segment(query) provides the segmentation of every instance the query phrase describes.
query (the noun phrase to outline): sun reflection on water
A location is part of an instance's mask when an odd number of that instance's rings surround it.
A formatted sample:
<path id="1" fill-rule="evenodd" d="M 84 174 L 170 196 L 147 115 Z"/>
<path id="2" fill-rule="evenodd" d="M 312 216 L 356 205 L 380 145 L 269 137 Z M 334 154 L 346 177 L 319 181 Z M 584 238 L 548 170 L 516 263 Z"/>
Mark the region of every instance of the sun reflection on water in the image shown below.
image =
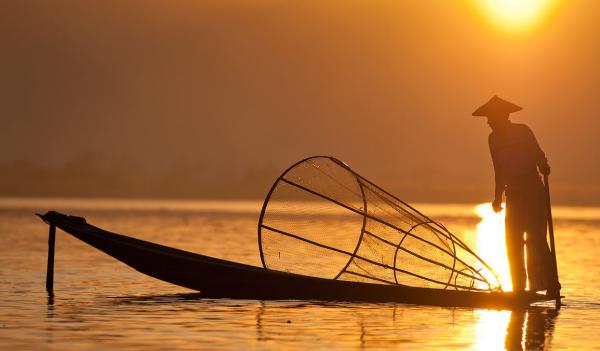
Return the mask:
<path id="1" fill-rule="evenodd" d="M 512 287 L 509 268 L 506 251 L 505 236 L 505 209 L 499 213 L 495 213 L 492 208 L 490 203 L 485 203 L 476 206 L 474 210 L 481 219 L 477 226 L 477 252 L 482 259 L 498 274 L 501 285 L 505 291 L 511 291 Z"/>
<path id="2" fill-rule="evenodd" d="M 511 311 L 479 310 L 474 312 L 478 319 L 476 329 L 476 341 L 472 348 L 476 350 L 505 350 L 505 342 L 508 324 L 509 324 L 511 316 Z"/>
<path id="3" fill-rule="evenodd" d="M 478 254 L 497 274 L 504 291 L 508 291 L 512 290 L 509 267 L 506 253 L 505 236 L 505 212 L 504 210 L 499 213 L 494 212 L 490 203 L 486 203 L 475 206 L 474 210 L 481 220 L 477 225 L 476 232 L 476 250 Z M 477 350 L 504 350 L 507 329 L 511 316 L 511 311 L 479 310 L 474 312 L 478 319 L 475 332 L 476 338 L 473 348 Z"/>

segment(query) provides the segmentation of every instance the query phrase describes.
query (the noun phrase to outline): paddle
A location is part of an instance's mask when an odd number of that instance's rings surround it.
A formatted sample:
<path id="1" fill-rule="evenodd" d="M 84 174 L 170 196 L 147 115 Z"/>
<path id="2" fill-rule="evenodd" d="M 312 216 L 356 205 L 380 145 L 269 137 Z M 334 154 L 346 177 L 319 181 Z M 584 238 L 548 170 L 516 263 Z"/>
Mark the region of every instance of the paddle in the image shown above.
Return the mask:
<path id="1" fill-rule="evenodd" d="M 48 251 L 47 269 L 46 284 L 46 289 L 49 296 L 54 296 L 53 288 L 54 266 L 55 237 L 56 230 L 54 225 L 50 225 L 49 228 Z"/>
<path id="2" fill-rule="evenodd" d="M 36 215 L 49 225 L 48 251 L 47 264 L 46 287 L 50 303 L 52 304 L 54 293 L 53 289 L 54 271 L 54 265 L 55 243 L 55 239 L 56 227 L 45 219 L 43 215 L 36 213 Z"/>
<path id="3" fill-rule="evenodd" d="M 550 193 L 548 176 L 546 173 L 544 176 L 544 182 L 546 194 L 547 219 L 548 223 L 548 228 L 549 232 L 552 261 L 554 273 L 558 283 L 558 274 L 556 254 L 554 235 L 553 221 L 551 208 Z M 557 305 L 561 304 L 560 303 L 560 287 L 557 292 L 556 301 Z"/>

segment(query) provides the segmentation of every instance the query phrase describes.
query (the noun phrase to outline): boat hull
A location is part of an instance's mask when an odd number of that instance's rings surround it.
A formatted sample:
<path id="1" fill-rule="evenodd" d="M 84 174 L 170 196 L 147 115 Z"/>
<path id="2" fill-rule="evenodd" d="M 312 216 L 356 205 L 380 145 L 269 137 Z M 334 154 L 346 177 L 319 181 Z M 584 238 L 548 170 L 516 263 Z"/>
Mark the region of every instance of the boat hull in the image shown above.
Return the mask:
<path id="1" fill-rule="evenodd" d="M 259 267 L 237 263 L 197 254 L 106 231 L 87 223 L 80 217 L 66 216 L 56 212 L 49 212 L 41 217 L 46 223 L 57 227 L 95 248 L 109 255 L 142 273 L 160 280 L 201 292 L 202 297 L 213 298 L 276 300 L 286 299 L 336 301 L 391 302 L 426 305 L 466 307 L 511 308 L 530 305 L 532 303 L 549 299 L 543 295 L 531 293 L 515 294 L 508 292 L 479 292 L 421 288 L 398 285 L 390 285 L 344 281 L 327 279 L 269 270 Z"/>

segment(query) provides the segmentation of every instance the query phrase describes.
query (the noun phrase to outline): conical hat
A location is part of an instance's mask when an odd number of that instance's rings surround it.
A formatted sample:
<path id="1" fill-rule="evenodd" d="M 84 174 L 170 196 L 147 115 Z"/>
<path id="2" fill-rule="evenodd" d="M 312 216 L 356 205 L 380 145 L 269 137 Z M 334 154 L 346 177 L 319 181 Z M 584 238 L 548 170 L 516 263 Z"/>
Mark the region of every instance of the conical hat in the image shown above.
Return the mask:
<path id="1" fill-rule="evenodd" d="M 502 114 L 508 114 L 522 110 L 523 108 L 512 103 L 502 99 L 495 95 L 486 103 L 480 107 L 471 114 L 474 116 L 486 116 Z"/>

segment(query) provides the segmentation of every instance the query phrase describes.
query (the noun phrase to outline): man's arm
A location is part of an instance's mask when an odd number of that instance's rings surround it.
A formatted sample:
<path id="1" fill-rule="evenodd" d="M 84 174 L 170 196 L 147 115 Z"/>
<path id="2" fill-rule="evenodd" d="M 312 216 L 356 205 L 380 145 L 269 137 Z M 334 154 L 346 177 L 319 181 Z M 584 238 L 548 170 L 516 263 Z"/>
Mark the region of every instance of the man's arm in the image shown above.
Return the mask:
<path id="1" fill-rule="evenodd" d="M 538 168 L 542 174 L 546 175 L 550 175 L 550 167 L 548 161 L 535 136 L 529 127 L 527 127 L 528 136 L 530 141 L 531 148 Z"/>
<path id="2" fill-rule="evenodd" d="M 494 200 L 492 204 L 493 210 L 496 212 L 500 212 L 502 209 L 501 202 L 502 204 L 502 199 L 505 188 L 506 183 L 504 177 L 500 164 L 497 160 L 495 154 L 491 134 L 488 140 L 489 148 L 493 163 L 495 176 L 495 183 Z"/>

